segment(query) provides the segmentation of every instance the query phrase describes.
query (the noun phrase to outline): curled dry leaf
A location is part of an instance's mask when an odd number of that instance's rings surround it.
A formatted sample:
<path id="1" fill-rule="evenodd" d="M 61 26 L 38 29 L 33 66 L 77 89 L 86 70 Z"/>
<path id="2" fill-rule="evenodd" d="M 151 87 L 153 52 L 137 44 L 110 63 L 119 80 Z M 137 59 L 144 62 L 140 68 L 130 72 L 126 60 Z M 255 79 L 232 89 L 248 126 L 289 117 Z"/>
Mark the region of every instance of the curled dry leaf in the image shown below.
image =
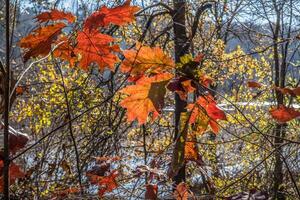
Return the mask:
<path id="1" fill-rule="evenodd" d="M 254 81 L 248 81 L 247 84 L 249 88 L 261 88 L 262 86 L 262 84 Z"/>

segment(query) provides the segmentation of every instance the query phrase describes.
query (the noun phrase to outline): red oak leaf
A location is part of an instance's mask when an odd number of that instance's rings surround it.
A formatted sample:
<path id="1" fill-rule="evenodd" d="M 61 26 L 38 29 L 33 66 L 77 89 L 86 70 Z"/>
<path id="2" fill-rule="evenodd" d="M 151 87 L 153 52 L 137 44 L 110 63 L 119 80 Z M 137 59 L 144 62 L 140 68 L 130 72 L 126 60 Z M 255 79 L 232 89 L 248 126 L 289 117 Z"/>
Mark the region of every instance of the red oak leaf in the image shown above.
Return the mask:
<path id="1" fill-rule="evenodd" d="M 116 179 L 119 174 L 117 170 L 113 170 L 109 175 L 105 176 L 100 176 L 92 174 L 87 174 L 92 184 L 98 185 L 98 194 L 101 198 L 106 192 L 110 192 L 113 191 L 116 187 L 117 189 L 118 185 Z"/>
<path id="2" fill-rule="evenodd" d="M 292 96 L 299 96 L 300 94 L 300 87 L 294 88 L 285 88 L 275 87 L 275 91 L 276 90 L 282 93 L 283 94 L 288 94 Z"/>
<path id="3" fill-rule="evenodd" d="M 58 45 L 57 48 L 54 49 L 53 53 L 54 57 L 61 58 L 61 59 L 70 63 L 70 66 L 75 66 L 76 60 L 77 62 L 77 57 L 75 53 L 75 48 L 71 44 L 68 38 L 64 36 L 59 39 L 58 40 L 56 43 Z"/>
<path id="4" fill-rule="evenodd" d="M 188 161 L 193 161 L 200 165 L 200 166 L 203 165 L 203 161 L 202 158 L 198 152 L 196 145 L 196 142 L 187 141 L 185 144 L 185 160 Z"/>

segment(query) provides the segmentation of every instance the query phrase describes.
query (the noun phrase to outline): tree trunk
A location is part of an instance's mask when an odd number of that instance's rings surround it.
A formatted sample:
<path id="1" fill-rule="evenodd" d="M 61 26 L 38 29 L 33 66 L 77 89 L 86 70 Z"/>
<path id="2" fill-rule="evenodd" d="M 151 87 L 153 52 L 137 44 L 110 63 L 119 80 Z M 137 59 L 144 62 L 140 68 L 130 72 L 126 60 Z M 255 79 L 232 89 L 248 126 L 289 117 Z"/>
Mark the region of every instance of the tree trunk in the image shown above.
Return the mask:
<path id="1" fill-rule="evenodd" d="M 282 153 L 282 149 L 280 146 L 282 145 L 284 136 L 285 136 L 285 126 L 287 125 L 280 124 L 276 124 L 274 132 L 275 137 L 274 142 L 274 148 L 277 148 L 277 151 L 275 153 L 275 159 L 273 179 L 273 185 L 274 199 L 280 200 L 284 200 L 285 196 L 283 192 L 283 162 L 281 157 Z M 284 87 L 285 81 L 285 66 L 284 64 L 280 65 L 280 59 L 278 46 L 277 42 L 278 42 L 280 30 L 280 13 L 275 1 L 274 5 L 276 13 L 276 21 L 274 35 L 273 40 L 274 44 L 273 49 L 274 58 L 275 78 L 275 83 L 276 87 Z M 284 103 L 284 97 L 282 93 L 278 91 L 276 91 L 276 97 L 277 105 L 285 104 Z"/>
<path id="2" fill-rule="evenodd" d="M 185 18 L 186 18 L 185 14 L 186 4 L 185 0 L 173 0 L 174 7 L 173 20 L 174 37 L 175 49 L 175 63 L 180 62 L 180 57 L 188 53 L 189 44 L 186 31 L 186 25 Z M 181 130 L 183 130 L 184 122 L 180 119 L 183 113 L 186 112 L 185 108 L 187 104 L 187 102 L 180 99 L 179 95 L 175 92 L 175 133 L 174 140 L 176 140 L 179 142 L 176 142 L 176 146 L 183 146 L 183 152 L 184 150 L 185 137 L 183 141 L 179 139 L 180 135 L 180 134 L 185 135 L 186 138 L 186 134 L 182 133 Z M 184 163 L 177 172 L 173 179 L 176 185 L 180 183 L 181 182 L 185 181 L 185 165 Z M 178 71 L 177 70 L 176 75 L 178 75 Z M 183 143 L 183 145 L 181 144 L 177 144 L 179 143 Z M 181 155 L 181 157 L 183 156 L 185 155 Z"/>

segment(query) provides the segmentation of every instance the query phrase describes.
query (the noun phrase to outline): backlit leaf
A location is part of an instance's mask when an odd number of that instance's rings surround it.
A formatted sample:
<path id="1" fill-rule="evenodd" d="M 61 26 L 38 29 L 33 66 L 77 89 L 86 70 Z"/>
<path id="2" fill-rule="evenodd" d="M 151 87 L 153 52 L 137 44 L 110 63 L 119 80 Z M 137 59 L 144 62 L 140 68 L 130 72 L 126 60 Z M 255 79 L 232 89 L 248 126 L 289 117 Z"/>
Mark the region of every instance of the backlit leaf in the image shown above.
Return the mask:
<path id="1" fill-rule="evenodd" d="M 99 31 L 89 32 L 82 31 L 78 33 L 77 39 L 78 43 L 75 52 L 80 54 L 81 58 L 79 64 L 81 68 L 86 70 L 90 64 L 95 63 L 97 63 L 100 69 L 100 70 L 104 70 L 107 66 L 110 70 L 114 71 L 114 66 L 118 59 L 114 52 L 118 52 L 119 50 L 118 46 L 109 44 L 115 40 L 110 36 L 105 34 L 104 34 L 97 32 Z"/>
<path id="2" fill-rule="evenodd" d="M 214 133 L 218 133 L 219 131 L 218 125 L 217 125 L 216 121 L 219 120 L 226 120 L 226 116 L 224 112 L 220 109 L 218 108 L 216 103 L 212 96 L 210 95 L 206 95 L 204 96 L 200 96 L 197 100 L 195 104 L 189 104 L 186 108 L 192 112 L 190 118 L 189 123 L 194 124 L 198 123 L 196 122 L 205 123 L 200 125 L 205 129 L 209 123 Z"/>
<path id="3" fill-rule="evenodd" d="M 24 61 L 26 62 L 28 60 L 32 57 L 43 56 L 48 55 L 51 50 L 51 46 L 53 42 L 61 32 L 62 30 L 66 25 L 63 23 L 56 23 L 58 24 L 48 25 L 49 26 L 39 28 L 31 33 L 31 34 L 21 39 L 20 43 L 20 47 L 25 49 Z"/>
<path id="4" fill-rule="evenodd" d="M 103 6 L 97 11 L 87 18 L 84 24 L 84 29 L 88 31 L 99 28 L 100 27 L 105 27 L 111 24 L 118 25 L 120 26 L 126 24 L 135 20 L 134 14 L 139 10 L 139 7 L 135 6 L 130 6 L 131 1 L 127 0 L 123 5 L 113 8 L 108 8 L 105 6 Z"/>
<path id="5" fill-rule="evenodd" d="M 121 69 L 124 72 L 129 72 L 132 77 L 140 76 L 144 74 L 155 74 L 165 72 L 169 70 L 174 68 L 174 63 L 172 59 L 168 56 L 158 47 L 153 47 L 153 48 L 146 46 L 142 46 L 139 44 L 137 44 L 136 50 L 126 50 L 123 52 L 126 59 L 122 62 Z"/>
<path id="6" fill-rule="evenodd" d="M 70 23 L 73 23 L 75 20 L 76 19 L 74 15 L 73 14 L 68 12 L 68 13 L 54 9 L 52 9 L 52 10 L 48 12 L 44 12 L 36 16 L 37 19 L 40 23 L 45 22 L 52 20 L 52 21 L 61 20 L 66 20 Z"/>
<path id="7" fill-rule="evenodd" d="M 119 92 L 129 95 L 119 104 L 123 107 L 127 109 L 127 119 L 129 122 L 137 119 L 140 124 L 144 124 L 146 121 L 149 114 L 152 113 L 153 120 L 158 116 L 162 109 L 164 105 L 164 96 L 166 92 L 166 88 L 165 87 L 168 82 L 172 77 L 172 75 L 168 73 L 163 73 L 165 74 L 160 74 L 153 77 L 143 77 L 138 80 L 135 85 L 131 85 L 124 88 Z"/>

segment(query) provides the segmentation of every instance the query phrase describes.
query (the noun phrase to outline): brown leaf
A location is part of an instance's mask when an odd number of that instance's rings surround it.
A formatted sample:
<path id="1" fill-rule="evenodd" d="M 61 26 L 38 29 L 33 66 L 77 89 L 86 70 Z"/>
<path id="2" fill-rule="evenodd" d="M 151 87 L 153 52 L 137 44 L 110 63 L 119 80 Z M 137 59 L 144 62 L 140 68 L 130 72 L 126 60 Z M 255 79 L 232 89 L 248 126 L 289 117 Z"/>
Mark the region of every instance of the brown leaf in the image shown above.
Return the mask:
<path id="1" fill-rule="evenodd" d="M 148 200 L 157 200 L 158 190 L 158 186 L 156 185 L 151 184 L 147 184 L 146 186 L 145 199 Z"/>
<path id="2" fill-rule="evenodd" d="M 249 88 L 261 88 L 262 86 L 262 84 L 254 81 L 248 81 L 247 84 Z"/>

